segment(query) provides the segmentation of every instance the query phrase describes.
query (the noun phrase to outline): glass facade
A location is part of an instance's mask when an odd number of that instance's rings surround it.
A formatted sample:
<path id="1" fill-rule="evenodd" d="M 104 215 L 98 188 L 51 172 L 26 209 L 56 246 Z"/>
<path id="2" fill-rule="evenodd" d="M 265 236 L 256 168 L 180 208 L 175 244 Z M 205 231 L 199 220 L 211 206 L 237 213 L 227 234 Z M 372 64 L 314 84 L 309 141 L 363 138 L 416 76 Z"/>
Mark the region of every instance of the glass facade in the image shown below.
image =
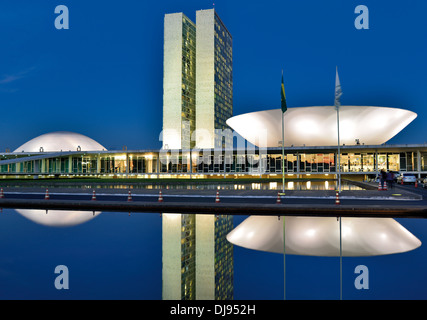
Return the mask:
<path id="1" fill-rule="evenodd" d="M 196 296 L 195 287 L 195 252 L 196 248 L 195 241 L 195 214 L 181 214 L 181 299 L 186 300 L 194 300 Z"/>
<path id="2" fill-rule="evenodd" d="M 196 28 L 193 22 L 188 19 L 187 17 L 183 16 L 182 37 L 182 84 L 181 117 L 181 144 L 182 148 L 193 148 L 195 142 L 191 140 L 191 135 L 195 129 L 195 123 L 196 111 L 195 106 L 196 96 L 195 98 L 196 90 L 196 69 Z"/>
<path id="3" fill-rule="evenodd" d="M 217 14 L 215 12 L 214 39 L 215 54 L 214 57 L 214 72 L 215 76 L 214 95 L 215 99 L 214 104 L 215 111 L 214 115 L 215 129 L 225 130 L 230 128 L 226 125 L 226 120 L 233 116 L 233 87 L 232 64 L 232 37 L 227 29 Z M 226 135 L 216 136 L 215 147 L 219 147 L 221 148 L 232 144 L 231 137 Z"/>
<path id="4" fill-rule="evenodd" d="M 427 152 L 421 152 L 420 155 L 421 161 L 420 166 L 421 164 L 421 171 L 427 171 Z"/>
<path id="5" fill-rule="evenodd" d="M 233 228 L 233 217 L 225 215 L 168 214 L 162 214 L 162 241 L 163 281 L 163 299 L 195 300 L 201 293 L 197 288 L 196 284 L 203 288 L 213 281 L 212 292 L 208 293 L 210 298 L 219 300 L 232 299 L 234 294 L 233 285 L 234 268 L 233 261 L 233 245 L 226 240 L 226 236 Z M 204 258 L 197 260 L 196 254 L 201 254 Z M 199 273 L 203 274 L 202 278 L 197 276 L 197 268 Z M 197 228 L 203 228 L 202 232 L 197 233 Z M 179 265 L 179 274 L 175 271 Z M 199 220 L 199 225 L 195 224 Z"/>
<path id="6" fill-rule="evenodd" d="M 282 158 L 280 150 L 268 150 L 268 152 L 245 153 L 240 151 L 227 152 L 210 149 L 206 150 L 175 152 L 143 152 L 91 153 L 26 161 L 8 164 L 0 164 L 0 174 L 49 174 L 72 175 L 116 175 L 181 174 L 282 174 Z M 422 174 L 427 173 L 427 151 L 423 148 L 415 150 L 401 152 L 384 149 L 376 151 L 356 152 L 342 152 L 341 157 L 341 172 L 351 174 L 364 174 L 375 173 L 382 169 L 394 171 L 415 172 Z M 285 153 L 284 164 L 286 174 L 315 174 L 336 173 L 337 153 L 329 151 L 324 152 L 294 151 Z M 3 156 L 1 160 L 7 160 L 7 156 Z M 11 159 L 15 159 L 15 155 L 11 155 Z"/>
<path id="7" fill-rule="evenodd" d="M 194 147 L 191 136 L 195 129 L 196 125 L 196 110 L 195 106 L 196 94 L 196 25 L 182 13 L 165 14 L 164 36 L 163 89 L 163 131 L 162 140 L 165 148 L 177 149 Z"/>
<path id="8" fill-rule="evenodd" d="M 232 300 L 234 295 L 233 283 L 234 277 L 233 247 L 233 246 L 226 238 L 227 234 L 233 230 L 233 216 L 229 215 L 215 215 L 215 258 L 214 262 L 215 278 L 215 299 L 220 300 Z"/>

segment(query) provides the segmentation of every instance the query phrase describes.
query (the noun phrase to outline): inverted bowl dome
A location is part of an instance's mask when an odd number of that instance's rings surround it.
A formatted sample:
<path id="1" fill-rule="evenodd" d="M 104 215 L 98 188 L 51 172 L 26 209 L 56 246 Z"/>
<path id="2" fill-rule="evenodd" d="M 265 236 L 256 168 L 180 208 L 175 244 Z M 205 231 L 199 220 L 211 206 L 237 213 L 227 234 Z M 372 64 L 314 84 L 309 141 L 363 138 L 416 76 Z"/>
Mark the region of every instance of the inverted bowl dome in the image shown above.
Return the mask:
<path id="1" fill-rule="evenodd" d="M 421 241 L 395 220 L 391 218 L 342 218 L 342 256 L 370 256 L 383 255 L 406 252 L 415 249 L 421 245 Z M 286 254 L 317 256 L 339 256 L 340 252 L 339 237 L 339 223 L 336 217 L 285 217 L 285 236 Z M 250 249 L 279 253 L 283 253 L 283 217 L 279 219 L 275 216 L 250 216 L 227 235 L 227 240 L 233 244 Z"/>
<path id="2" fill-rule="evenodd" d="M 71 151 L 101 151 L 107 149 L 94 140 L 88 137 L 81 134 L 70 132 L 62 131 L 54 132 L 41 135 L 29 141 L 17 148 L 14 152 L 41 152 L 39 151 L 48 152 Z"/>
<path id="3" fill-rule="evenodd" d="M 92 212 L 86 211 L 55 210 L 26 209 L 15 209 L 19 214 L 32 221 L 38 224 L 53 227 L 68 227 L 78 225 L 86 222 L 98 216 L 101 212 L 97 211 Z"/>
<path id="4" fill-rule="evenodd" d="M 259 147 L 281 147 L 282 133 L 282 113 L 284 117 L 284 134 L 285 146 L 333 146 L 337 144 L 337 112 L 333 106 L 314 106 L 312 107 L 304 107 L 290 108 L 284 113 L 279 109 L 254 112 L 240 115 L 229 118 L 226 123 L 234 130 L 249 142 Z M 360 144 L 371 145 L 380 145 L 391 139 L 417 117 L 416 113 L 407 110 L 395 108 L 367 106 L 341 106 L 339 115 L 340 139 L 341 144 L 350 145 L 357 144 L 356 139 Z"/>

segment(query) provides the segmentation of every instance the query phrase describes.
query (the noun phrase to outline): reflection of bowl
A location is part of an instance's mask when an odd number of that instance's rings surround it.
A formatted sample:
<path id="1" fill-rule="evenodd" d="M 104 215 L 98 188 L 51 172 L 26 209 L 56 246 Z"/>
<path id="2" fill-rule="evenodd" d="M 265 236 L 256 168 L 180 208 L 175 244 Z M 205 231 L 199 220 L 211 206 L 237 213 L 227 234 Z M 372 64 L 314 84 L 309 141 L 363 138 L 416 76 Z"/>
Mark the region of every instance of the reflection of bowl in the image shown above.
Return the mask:
<path id="1" fill-rule="evenodd" d="M 342 256 L 372 256 L 406 252 L 415 249 L 421 245 L 421 241 L 396 221 L 391 218 L 342 218 Z M 334 217 L 285 217 L 285 236 L 286 254 L 318 256 L 339 256 L 340 252 L 339 229 L 339 221 Z M 275 216 L 250 216 L 227 235 L 227 240 L 233 244 L 251 249 L 279 253 L 283 253 L 283 217 L 279 219 Z"/>
<path id="2" fill-rule="evenodd" d="M 15 209 L 17 212 L 26 218 L 36 223 L 47 226 L 58 227 L 64 227 L 73 226 L 84 223 L 92 219 L 102 212 L 76 211 L 54 210 L 26 209 Z"/>
<path id="3" fill-rule="evenodd" d="M 384 107 L 364 106 L 340 106 L 340 143 L 347 145 L 363 144 L 368 145 L 379 145 L 389 140 L 403 129 L 417 117 L 416 113 L 404 109 Z M 289 108 L 284 114 L 284 137 L 286 146 L 335 146 L 337 142 L 337 112 L 333 106 L 315 106 L 311 107 L 303 107 Z M 250 143 L 260 147 L 279 147 L 282 139 L 282 113 L 281 109 L 274 109 L 243 114 L 229 118 L 225 123 Z"/>

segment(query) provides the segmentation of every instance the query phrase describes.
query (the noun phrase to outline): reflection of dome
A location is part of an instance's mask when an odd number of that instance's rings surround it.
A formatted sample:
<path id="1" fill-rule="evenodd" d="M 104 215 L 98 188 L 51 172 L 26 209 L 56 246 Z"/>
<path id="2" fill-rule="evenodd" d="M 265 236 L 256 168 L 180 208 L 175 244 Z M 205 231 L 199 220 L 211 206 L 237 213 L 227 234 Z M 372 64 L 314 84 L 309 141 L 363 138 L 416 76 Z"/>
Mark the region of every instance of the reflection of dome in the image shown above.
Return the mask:
<path id="1" fill-rule="evenodd" d="M 15 150 L 14 152 L 41 152 L 39 151 L 48 152 L 71 151 L 101 151 L 107 149 L 94 140 L 86 136 L 77 133 L 62 131 L 58 131 L 60 132 L 55 132 L 44 134 L 33 139 L 27 142 Z"/>
<path id="2" fill-rule="evenodd" d="M 351 145 L 357 144 L 356 139 L 362 144 L 369 145 L 379 145 L 389 140 L 403 129 L 417 117 L 416 113 L 403 109 L 383 107 L 361 106 L 340 106 L 340 144 Z M 313 107 L 305 107 L 289 108 L 284 114 L 284 131 L 285 146 L 335 146 L 337 142 L 337 112 L 333 106 L 317 106 Z M 251 143 L 260 147 L 279 147 L 282 139 L 281 119 L 282 113 L 281 109 L 268 110 L 243 114 L 229 118 L 226 122 L 230 127 Z"/>
<path id="3" fill-rule="evenodd" d="M 382 255 L 405 252 L 415 249 L 421 245 L 421 241 L 395 220 L 391 218 L 342 218 L 342 256 L 369 256 Z M 339 223 L 336 217 L 285 217 L 285 236 L 286 254 L 318 256 L 339 256 Z M 250 216 L 227 235 L 227 240 L 233 244 L 251 249 L 279 253 L 283 253 L 283 217 L 267 216 Z"/>
<path id="4" fill-rule="evenodd" d="M 51 210 L 29 209 L 15 209 L 17 212 L 26 218 L 36 223 L 47 226 L 56 227 L 66 227 L 73 226 L 84 223 L 92 219 L 102 212 L 76 211 Z"/>

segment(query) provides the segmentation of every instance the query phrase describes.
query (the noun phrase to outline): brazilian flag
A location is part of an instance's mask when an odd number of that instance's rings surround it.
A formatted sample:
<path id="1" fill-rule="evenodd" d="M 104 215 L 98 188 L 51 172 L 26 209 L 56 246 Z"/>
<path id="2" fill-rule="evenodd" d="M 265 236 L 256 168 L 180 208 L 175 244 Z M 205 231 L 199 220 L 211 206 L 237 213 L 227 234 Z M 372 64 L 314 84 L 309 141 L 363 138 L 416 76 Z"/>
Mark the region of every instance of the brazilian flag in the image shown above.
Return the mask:
<path id="1" fill-rule="evenodd" d="M 281 92 L 281 105 L 282 113 L 286 112 L 287 111 L 287 107 L 285 93 L 283 78 L 283 73 L 282 75 Z"/>

